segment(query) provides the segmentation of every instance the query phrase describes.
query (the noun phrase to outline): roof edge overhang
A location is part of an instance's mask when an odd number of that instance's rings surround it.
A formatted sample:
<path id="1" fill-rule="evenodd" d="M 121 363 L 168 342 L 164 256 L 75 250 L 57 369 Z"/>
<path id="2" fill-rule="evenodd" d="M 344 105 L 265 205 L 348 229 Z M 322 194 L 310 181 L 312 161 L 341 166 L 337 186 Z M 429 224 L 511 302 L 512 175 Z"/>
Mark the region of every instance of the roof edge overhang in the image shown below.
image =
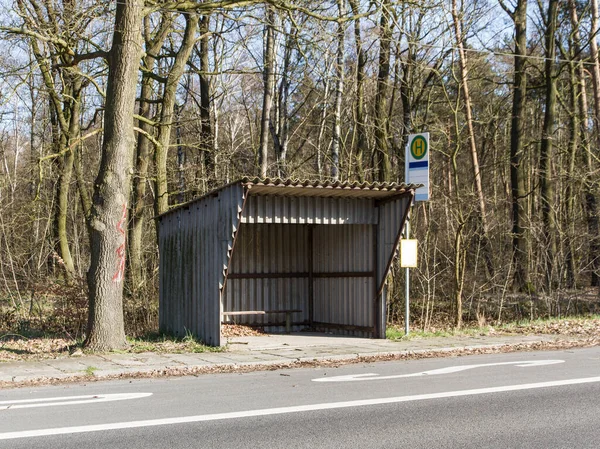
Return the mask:
<path id="1" fill-rule="evenodd" d="M 241 184 L 249 196 L 303 197 L 340 198 L 347 199 L 364 199 L 385 200 L 395 198 L 412 192 L 423 185 L 419 184 L 392 183 L 378 182 L 319 181 L 284 179 L 276 178 L 255 178 L 245 177 L 215 189 L 200 197 L 185 203 L 175 206 L 170 210 L 155 217 L 157 220 L 180 209 L 186 208 L 197 202 L 215 195 L 231 186 Z"/>

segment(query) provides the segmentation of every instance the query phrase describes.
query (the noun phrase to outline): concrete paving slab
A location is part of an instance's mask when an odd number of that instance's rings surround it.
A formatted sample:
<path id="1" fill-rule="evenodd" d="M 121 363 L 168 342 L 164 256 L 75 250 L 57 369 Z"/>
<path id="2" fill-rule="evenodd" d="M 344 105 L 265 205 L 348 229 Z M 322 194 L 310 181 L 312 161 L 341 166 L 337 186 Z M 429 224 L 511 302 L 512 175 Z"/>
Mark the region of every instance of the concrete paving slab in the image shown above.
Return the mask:
<path id="1" fill-rule="evenodd" d="M 365 341 L 378 341 L 368 339 L 316 333 L 297 332 L 289 334 L 267 334 L 259 336 L 243 337 L 233 337 L 228 339 L 230 349 L 237 351 L 259 351 L 277 348 L 289 348 L 319 346 L 351 346 Z"/>
<path id="2" fill-rule="evenodd" d="M 58 378 L 65 378 L 65 373 L 41 361 L 35 361 L 33 362 L 13 362 L 0 364 L 0 380 L 5 381 L 19 382 L 33 377 Z"/>
<path id="3" fill-rule="evenodd" d="M 169 367 L 183 366 L 186 364 L 181 362 L 177 361 L 168 355 L 150 353 L 145 353 L 135 354 L 135 359 L 140 362 L 146 365 L 151 365 Z"/>
<path id="4" fill-rule="evenodd" d="M 75 359 L 56 359 L 45 361 L 48 365 L 61 371 L 66 373 L 75 372 L 79 372 L 84 371 L 89 366 L 91 366 L 92 360 L 87 359 L 82 361 Z"/>
<path id="5" fill-rule="evenodd" d="M 195 353 L 184 353 L 180 354 L 169 354 L 168 357 L 175 362 L 180 363 L 187 366 L 201 366 L 210 365 L 211 362 L 202 358 L 201 354 Z"/>
<path id="6" fill-rule="evenodd" d="M 135 355 L 131 354 L 115 354 L 108 353 L 100 355 L 101 357 L 114 364 L 122 366 L 144 366 L 145 363 L 137 359 Z"/>
<path id="7" fill-rule="evenodd" d="M 235 361 L 235 355 L 231 354 L 232 355 L 224 355 L 228 353 L 203 353 L 200 358 L 207 362 L 215 364 L 219 364 L 234 363 Z"/>
<path id="8" fill-rule="evenodd" d="M 551 342 L 570 339 L 553 335 L 497 335 L 458 337 L 445 337 L 414 339 L 403 341 L 395 341 L 314 334 L 300 332 L 293 334 L 273 334 L 257 337 L 241 337 L 233 339 L 226 352 L 218 352 L 171 354 L 144 353 L 138 354 L 113 354 L 85 355 L 78 357 L 66 357 L 57 359 L 8 362 L 0 362 L 0 381 L 9 385 L 39 379 L 63 379 L 74 376 L 83 379 L 92 372 L 95 377 L 130 375 L 160 371 L 171 368 L 191 368 L 213 366 L 265 366 L 282 365 L 304 361 L 333 360 L 346 361 L 361 357 L 439 352 L 452 352 L 458 349 L 495 348 L 506 345 L 525 344 L 536 342 Z"/>

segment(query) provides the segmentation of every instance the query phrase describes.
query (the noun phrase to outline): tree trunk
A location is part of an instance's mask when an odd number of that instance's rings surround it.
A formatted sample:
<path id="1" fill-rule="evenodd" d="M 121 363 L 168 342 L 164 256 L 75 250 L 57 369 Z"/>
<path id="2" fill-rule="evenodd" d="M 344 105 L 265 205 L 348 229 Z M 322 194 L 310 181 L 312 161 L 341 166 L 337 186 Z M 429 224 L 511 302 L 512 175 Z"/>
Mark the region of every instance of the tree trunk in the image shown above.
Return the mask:
<path id="1" fill-rule="evenodd" d="M 75 269 L 69 246 L 67 224 L 67 218 L 69 206 L 69 191 L 73 172 L 74 156 L 74 152 L 68 149 L 66 154 L 60 157 L 60 173 L 57 185 L 56 227 L 59 253 L 66 276 L 67 283 L 71 281 L 75 274 Z"/>
<path id="2" fill-rule="evenodd" d="M 412 103 L 411 88 L 414 88 L 411 78 L 416 62 L 414 44 L 410 38 L 409 40 L 406 57 L 402 65 L 402 75 L 400 83 L 400 95 L 402 106 L 402 129 L 403 133 L 402 144 L 402 148 L 406 147 L 408 141 L 408 137 L 411 133 L 413 129 L 412 122 Z M 405 16 L 407 15 L 403 12 L 402 26 L 406 28 Z M 404 161 L 404 154 L 401 160 Z"/>
<path id="3" fill-rule="evenodd" d="M 481 233 L 480 237 L 482 245 L 482 250 L 489 276 L 492 280 L 495 272 L 491 255 L 491 247 L 489 239 L 488 226 L 485 201 L 482 185 L 480 169 L 478 159 L 478 152 L 475 137 L 471 105 L 471 98 L 469 92 L 467 59 L 464 51 L 462 33 L 462 19 L 459 17 L 456 0 L 452 0 L 452 14 L 456 40 L 459 54 L 459 64 L 466 119 L 469 146 L 472 162 L 473 174 L 478 201 L 479 211 L 479 220 L 481 228 Z"/>
<path id="4" fill-rule="evenodd" d="M 323 152 L 322 145 L 323 137 L 325 130 L 326 121 L 328 110 L 328 102 L 330 86 L 330 78 L 326 77 L 324 81 L 324 85 L 323 104 L 322 109 L 321 120 L 319 126 L 319 131 L 317 141 L 317 150 L 316 167 L 319 180 L 323 179 Z"/>
<path id="5" fill-rule="evenodd" d="M 573 108 L 574 126 L 579 126 L 573 132 L 579 132 L 581 145 L 584 150 L 584 162 L 587 169 L 587 173 L 591 173 L 592 167 L 592 161 L 590 149 L 591 131 L 592 131 L 588 125 L 589 121 L 589 114 L 587 94 L 586 79 L 587 74 L 584 65 L 581 52 L 581 45 L 579 29 L 579 20 L 577 14 L 576 5 L 574 0 L 569 0 L 570 17 L 573 29 L 573 43 L 574 47 L 573 51 L 576 56 L 577 66 L 577 81 L 574 85 L 573 95 L 576 97 L 577 101 Z M 594 234 L 594 227 L 590 225 L 590 218 L 595 217 L 596 211 L 594 207 L 590 209 L 587 202 L 588 194 L 591 194 L 591 198 L 596 199 L 590 189 L 589 176 L 584 181 L 584 189 L 586 200 L 586 205 L 585 210 L 589 234 L 592 239 L 594 235 L 598 235 L 598 227 L 596 226 Z M 569 211 L 574 210 L 576 199 L 573 189 L 572 183 L 570 183 L 567 197 L 570 198 L 569 203 Z M 575 287 L 577 280 L 574 263 L 570 263 L 572 271 L 572 282 L 569 286 Z M 568 212 L 567 216 L 572 231 L 571 235 L 575 236 L 575 220 L 570 220 L 572 212 Z M 571 160 L 575 165 L 575 152 L 579 153 L 577 142 L 575 139 L 573 146 Z M 574 245 L 571 241 L 570 244 L 571 260 L 574 259 L 575 250 Z M 597 256 L 599 252 L 593 253 L 590 252 L 593 258 Z M 572 172 L 574 177 L 575 170 L 574 166 Z M 577 113 L 580 115 L 577 120 Z"/>
<path id="6" fill-rule="evenodd" d="M 337 35 L 338 43 L 335 68 L 336 78 L 335 106 L 334 110 L 331 157 L 331 167 L 330 174 L 333 181 L 337 181 L 339 177 L 339 155 L 341 139 L 341 124 L 342 102 L 344 83 L 345 26 L 343 22 L 339 22 Z M 338 0 L 339 17 L 342 18 L 346 15 L 345 0 Z"/>
<path id="7" fill-rule="evenodd" d="M 67 282 L 71 281 L 76 273 L 68 241 L 67 218 L 69 203 L 69 193 L 73 172 L 74 154 L 70 147 L 71 141 L 79 136 L 80 102 L 82 83 L 81 76 L 68 72 L 60 72 L 52 65 L 67 61 L 55 55 L 48 55 L 46 51 L 47 47 L 39 43 L 37 38 L 32 36 L 29 40 L 30 47 L 38 65 L 50 99 L 50 116 L 54 154 L 58 157 L 59 177 L 56 188 L 56 204 L 54 222 L 58 252 Z M 36 18 L 29 15 L 29 11 L 23 2 L 17 2 L 17 8 L 19 12 L 30 26 L 34 27 Z M 60 84 L 56 81 L 60 76 Z M 58 28 L 58 23 L 52 24 Z"/>
<path id="8" fill-rule="evenodd" d="M 275 14 L 272 6 L 266 6 L 265 42 L 264 46 L 263 71 L 264 84 L 263 105 L 261 119 L 261 124 L 260 139 L 258 155 L 258 162 L 260 171 L 260 175 L 263 179 L 267 176 L 268 166 L 268 142 L 271 108 L 272 108 L 273 90 L 275 81 L 274 64 L 274 51 L 275 43 L 274 28 Z"/>
<path id="9" fill-rule="evenodd" d="M 382 9 L 380 21 L 380 28 L 381 32 L 377 84 L 377 90 L 375 102 L 375 138 L 376 148 L 374 148 L 374 169 L 376 174 L 375 178 L 379 181 L 389 181 L 391 177 L 391 167 L 389 155 L 387 128 L 388 113 L 387 104 L 388 85 L 390 70 L 390 51 L 392 35 L 392 28 L 390 18 L 392 4 L 390 0 L 384 0 L 382 3 Z"/>
<path id="10" fill-rule="evenodd" d="M 182 42 L 166 80 L 162 102 L 159 127 L 158 144 L 155 150 L 156 174 L 156 194 L 155 209 L 157 215 L 167 212 L 169 208 L 169 195 L 167 181 L 167 161 L 171 138 L 171 132 L 175 118 L 174 113 L 177 87 L 186 67 L 186 64 L 191 54 L 195 44 L 199 20 L 199 16 L 194 13 L 185 13 L 186 26 Z"/>
<path id="11" fill-rule="evenodd" d="M 289 127 L 288 104 L 290 85 L 290 78 L 289 74 L 294 43 L 297 29 L 292 25 L 289 33 L 286 34 L 286 40 L 283 61 L 283 66 L 281 72 L 281 81 L 278 88 L 277 105 L 277 126 L 270 125 L 271 134 L 274 142 L 277 164 L 277 177 L 284 178 L 288 176 L 287 155 L 289 140 Z"/>
<path id="12" fill-rule="evenodd" d="M 112 47 L 109 54 L 109 68 L 104 119 L 104 135 L 100 168 L 95 184 L 90 222 L 91 233 L 90 238 L 91 261 L 88 276 L 89 298 L 89 311 L 87 337 L 84 344 L 90 349 L 107 351 L 126 347 L 123 311 L 123 276 L 125 267 L 127 204 L 131 186 L 130 177 L 132 166 L 134 139 L 134 113 L 138 71 L 142 48 L 141 35 L 143 4 L 140 0 L 130 0 L 116 4 L 115 21 Z"/>
<path id="13" fill-rule="evenodd" d="M 199 48 L 200 56 L 200 65 L 201 73 L 199 74 L 200 90 L 200 107 L 201 129 L 201 136 L 200 149 L 203 153 L 203 159 L 207 181 L 207 186 L 210 190 L 216 180 L 215 168 L 214 139 L 211 118 L 211 90 L 209 77 L 207 73 L 210 71 L 209 60 L 209 30 L 210 16 L 203 16 L 200 21 L 200 35 L 201 35 Z"/>
<path id="14" fill-rule="evenodd" d="M 554 202 L 554 193 L 552 183 L 552 152 L 555 129 L 555 114 L 557 97 L 555 59 L 556 55 L 555 44 L 556 25 L 558 10 L 558 0 L 549 0 L 545 36 L 545 85 L 546 95 L 544 120 L 540 152 L 540 194 L 545 241 L 544 249 L 546 277 L 546 287 L 551 290 L 552 286 L 554 259 L 556 252 L 555 234 L 556 230 L 555 216 L 553 208 Z"/>
<path id="15" fill-rule="evenodd" d="M 151 154 L 151 143 L 144 133 L 152 135 L 152 125 L 144 120 L 138 120 L 138 127 L 144 132 L 138 134 L 135 176 L 133 180 L 132 211 L 129 245 L 130 253 L 129 261 L 130 271 L 129 275 L 132 283 L 133 291 L 143 280 L 143 267 L 142 246 L 144 230 L 144 212 L 148 170 Z M 152 79 L 149 75 L 143 74 L 142 79 L 139 108 L 139 116 L 150 121 L 151 113 L 150 100 L 152 99 L 153 83 Z M 147 70 L 152 70 L 155 59 L 147 55 L 144 59 L 144 64 Z"/>
<path id="16" fill-rule="evenodd" d="M 566 229 L 564 243 L 566 252 L 565 256 L 566 262 L 566 288 L 573 288 L 576 283 L 575 253 L 574 238 L 576 233 L 574 216 L 576 199 L 575 190 L 575 165 L 579 146 L 587 148 L 587 142 L 580 123 L 582 110 L 580 106 L 582 99 L 581 85 L 578 80 L 581 60 L 578 55 L 580 49 L 577 14 L 572 0 L 569 0 L 570 19 L 573 31 L 569 40 L 570 48 L 569 80 L 570 96 L 569 130 L 568 163 L 564 200 L 564 225 Z M 581 144 L 579 138 L 581 133 Z"/>
<path id="17" fill-rule="evenodd" d="M 524 175 L 522 169 L 526 94 L 527 84 L 526 72 L 527 42 L 526 30 L 527 22 L 527 0 L 518 0 L 516 8 L 512 16 L 515 26 L 514 76 L 513 89 L 513 99 L 510 138 L 510 177 L 512 209 L 512 245 L 514 273 L 513 288 L 524 293 L 529 287 L 527 253 L 527 244 L 525 234 L 524 223 L 526 216 Z"/>
<path id="18" fill-rule="evenodd" d="M 599 223 L 597 199 L 594 187 L 597 183 L 594 178 L 591 154 L 588 153 L 587 158 L 588 164 L 587 171 L 588 175 L 586 181 L 586 209 L 588 229 L 590 236 L 589 252 L 590 256 L 591 276 L 591 286 L 600 286 L 600 228 Z M 591 0 L 592 12 L 591 34 L 590 45 L 590 50 L 592 61 L 592 78 L 594 98 L 594 120 L 596 140 L 596 153 L 598 153 L 600 148 L 600 63 L 598 52 L 597 38 L 599 17 L 598 0 Z"/>
<path id="19" fill-rule="evenodd" d="M 171 15 L 164 13 L 160 20 L 160 25 L 153 38 L 150 19 L 147 15 L 144 20 L 145 55 L 143 59 L 143 65 L 146 71 L 142 74 L 138 115 L 142 118 L 138 122 L 138 127 L 141 131 L 138 135 L 135 161 L 135 174 L 133 181 L 130 227 L 129 234 L 129 279 L 131 283 L 131 288 L 135 295 L 138 288 L 144 282 L 143 269 L 144 264 L 143 255 L 144 213 L 146 206 L 146 195 L 149 169 L 153 144 L 148 137 L 153 135 L 152 112 L 151 104 L 154 96 L 154 81 L 150 74 L 154 70 L 156 61 L 155 55 L 159 52 L 166 38 L 172 23 Z"/>
<path id="20" fill-rule="evenodd" d="M 367 60 L 365 52 L 363 48 L 361 33 L 361 25 L 360 18 L 357 17 L 354 22 L 354 28 L 355 44 L 357 56 L 356 75 L 356 95 L 355 106 L 356 122 L 355 126 L 356 138 L 355 156 L 356 164 L 356 169 L 355 171 L 360 182 L 365 181 L 364 154 L 368 154 L 368 142 L 366 134 L 365 123 L 366 117 L 364 105 L 365 87 L 364 88 L 365 70 Z M 360 11 L 358 1 L 356 0 L 349 0 L 353 15 L 358 16 Z"/>

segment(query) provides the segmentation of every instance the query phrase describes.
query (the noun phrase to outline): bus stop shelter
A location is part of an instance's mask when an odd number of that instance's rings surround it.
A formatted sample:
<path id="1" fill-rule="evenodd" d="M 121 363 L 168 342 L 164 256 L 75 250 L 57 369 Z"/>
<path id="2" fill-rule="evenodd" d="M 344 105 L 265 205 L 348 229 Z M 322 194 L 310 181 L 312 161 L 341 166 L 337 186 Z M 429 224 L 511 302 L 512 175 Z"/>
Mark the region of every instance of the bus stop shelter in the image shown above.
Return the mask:
<path id="1" fill-rule="evenodd" d="M 323 182 L 245 178 L 229 184 L 159 216 L 159 326 L 161 331 L 178 336 L 192 335 L 209 345 L 221 345 L 221 324 L 231 322 L 263 327 L 272 332 L 306 329 L 375 338 L 385 338 L 386 310 L 386 281 L 417 186 L 393 183 Z"/>

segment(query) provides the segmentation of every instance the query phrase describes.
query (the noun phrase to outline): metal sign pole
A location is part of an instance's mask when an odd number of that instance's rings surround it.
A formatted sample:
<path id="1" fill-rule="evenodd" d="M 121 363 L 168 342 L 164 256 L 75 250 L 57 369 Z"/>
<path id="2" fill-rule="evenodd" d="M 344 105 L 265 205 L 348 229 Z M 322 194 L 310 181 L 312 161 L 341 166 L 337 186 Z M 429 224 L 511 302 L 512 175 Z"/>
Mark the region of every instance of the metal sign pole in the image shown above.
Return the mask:
<path id="1" fill-rule="evenodd" d="M 409 332 L 409 315 L 410 311 L 409 302 L 410 280 L 410 268 L 406 267 L 405 284 L 405 336 L 408 336 Z M 406 224 L 406 239 L 409 239 L 410 229 L 410 214 Z"/>
<path id="2" fill-rule="evenodd" d="M 415 201 L 429 201 L 430 198 L 429 191 L 430 186 L 429 181 L 429 132 L 415 134 L 409 134 L 407 144 L 405 151 L 405 178 L 407 183 L 414 184 L 422 184 L 422 187 L 416 189 L 413 204 L 410 205 L 411 211 Z M 405 264 L 406 268 L 405 297 L 405 335 L 409 334 L 410 307 L 409 306 L 410 281 L 409 264 Z M 407 220 L 405 232 L 407 241 L 409 239 L 410 227 L 409 221 L 410 215 Z M 415 251 L 415 262 L 413 266 L 417 265 Z"/>
<path id="3" fill-rule="evenodd" d="M 408 336 L 409 332 L 409 290 L 410 280 L 409 269 L 410 268 L 406 267 L 405 276 L 405 336 Z M 406 160 L 405 167 L 405 179 L 408 180 L 409 174 L 409 168 L 408 159 L 409 147 L 411 143 L 410 136 L 405 149 L 405 156 Z M 410 233 L 410 210 L 406 220 L 405 231 L 405 239 L 409 239 Z M 412 201 L 410 207 L 408 208 L 412 208 Z"/>

